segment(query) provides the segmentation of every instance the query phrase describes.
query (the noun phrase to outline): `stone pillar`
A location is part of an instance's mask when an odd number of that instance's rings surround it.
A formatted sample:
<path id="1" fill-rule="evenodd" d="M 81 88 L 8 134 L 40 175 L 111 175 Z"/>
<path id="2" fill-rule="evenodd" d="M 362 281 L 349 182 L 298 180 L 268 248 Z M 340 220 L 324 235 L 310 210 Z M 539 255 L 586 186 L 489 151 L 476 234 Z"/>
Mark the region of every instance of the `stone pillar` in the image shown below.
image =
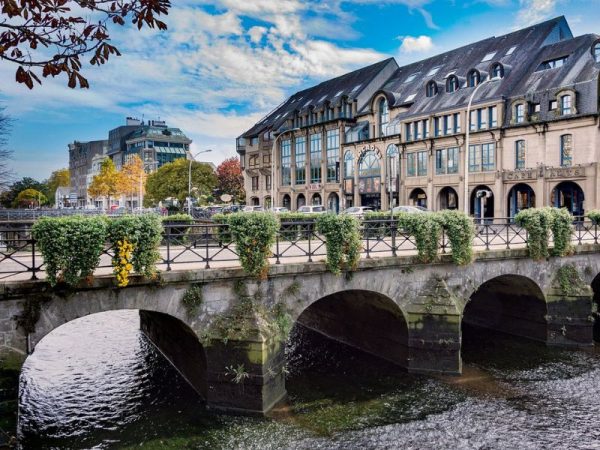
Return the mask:
<path id="1" fill-rule="evenodd" d="M 575 266 L 569 264 L 558 269 L 551 285 L 546 294 L 547 306 L 547 319 L 548 325 L 547 342 L 548 346 L 588 347 L 593 345 L 593 318 L 592 314 L 593 292 L 591 288 L 583 282 Z"/>
<path id="2" fill-rule="evenodd" d="M 412 373 L 433 373 L 460 374 L 462 370 L 460 351 L 461 343 L 461 318 L 457 306 L 457 299 L 449 290 L 443 279 L 435 278 L 419 293 L 407 307 L 407 318 L 409 330 L 409 348 L 408 371 Z"/>

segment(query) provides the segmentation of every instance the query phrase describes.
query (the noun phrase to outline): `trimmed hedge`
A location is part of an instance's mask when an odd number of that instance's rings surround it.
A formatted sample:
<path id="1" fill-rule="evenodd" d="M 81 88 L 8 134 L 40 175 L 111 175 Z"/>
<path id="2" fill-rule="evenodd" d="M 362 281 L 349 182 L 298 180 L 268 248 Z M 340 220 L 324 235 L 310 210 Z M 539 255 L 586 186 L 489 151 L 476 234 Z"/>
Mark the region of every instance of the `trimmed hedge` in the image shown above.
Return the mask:
<path id="1" fill-rule="evenodd" d="M 316 230 L 325 236 L 327 254 L 326 263 L 328 270 L 335 274 L 340 274 L 342 270 L 354 271 L 358 265 L 360 258 L 360 253 L 362 245 L 358 220 L 354 217 L 347 215 L 323 214 L 316 219 Z"/>
<path id="2" fill-rule="evenodd" d="M 564 208 L 541 207 L 543 208 L 531 208 L 520 211 L 515 217 L 515 222 L 526 229 L 528 234 L 527 243 L 529 254 L 534 260 L 540 260 L 550 256 L 549 246 L 550 234 L 552 232 L 554 242 L 554 246 L 552 252 L 552 256 L 564 256 L 569 254 L 572 250 L 571 239 L 573 216 Z"/>

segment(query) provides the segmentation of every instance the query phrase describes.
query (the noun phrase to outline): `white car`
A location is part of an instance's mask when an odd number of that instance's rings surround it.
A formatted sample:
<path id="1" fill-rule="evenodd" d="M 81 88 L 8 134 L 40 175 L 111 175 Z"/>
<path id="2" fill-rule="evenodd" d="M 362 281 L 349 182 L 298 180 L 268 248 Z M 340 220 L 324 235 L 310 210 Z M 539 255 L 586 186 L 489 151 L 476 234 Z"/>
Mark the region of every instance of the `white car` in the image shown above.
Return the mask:
<path id="1" fill-rule="evenodd" d="M 327 212 L 326 208 L 324 206 L 320 205 L 314 205 L 312 206 L 303 206 L 299 208 L 298 209 L 297 213 L 314 214 L 322 214 Z"/>
<path id="2" fill-rule="evenodd" d="M 427 213 L 431 212 L 422 207 L 418 206 L 412 206 L 409 205 L 405 206 L 397 206 L 392 209 L 392 212 L 395 213 L 405 212 L 406 213 Z"/>
<path id="3" fill-rule="evenodd" d="M 248 205 L 243 208 L 242 212 L 264 212 L 264 208 L 261 206 L 254 206 Z"/>
<path id="4" fill-rule="evenodd" d="M 285 207 L 275 207 L 268 210 L 276 214 L 286 213 L 289 212 L 289 209 Z"/>
<path id="5" fill-rule="evenodd" d="M 356 207 L 352 207 L 345 209 L 347 210 L 342 211 L 342 214 L 345 214 L 360 218 L 364 217 L 364 214 L 373 211 L 371 207 L 359 206 L 354 206 Z"/>

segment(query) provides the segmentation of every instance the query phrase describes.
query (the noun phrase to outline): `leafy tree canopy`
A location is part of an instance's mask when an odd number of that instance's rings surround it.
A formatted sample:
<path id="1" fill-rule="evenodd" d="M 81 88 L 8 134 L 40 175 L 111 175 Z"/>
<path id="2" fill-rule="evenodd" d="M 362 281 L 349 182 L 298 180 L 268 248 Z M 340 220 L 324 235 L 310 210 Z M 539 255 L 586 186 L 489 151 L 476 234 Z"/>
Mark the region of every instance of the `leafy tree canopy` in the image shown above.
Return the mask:
<path id="1" fill-rule="evenodd" d="M 36 180 L 30 177 L 25 177 L 22 179 L 15 182 L 5 191 L 0 196 L 0 204 L 6 208 L 17 207 L 16 199 L 19 193 L 28 189 L 33 189 L 42 193 L 47 199 L 48 187 L 45 183 Z"/>
<path id="2" fill-rule="evenodd" d="M 232 195 L 237 202 L 245 198 L 244 183 L 240 162 L 238 158 L 232 157 L 223 161 L 216 169 L 218 182 L 218 188 L 221 193 Z"/>
<path id="3" fill-rule="evenodd" d="M 54 205 L 55 201 L 55 194 L 58 187 L 63 186 L 70 186 L 70 173 L 68 168 L 64 168 L 52 172 L 46 183 L 47 186 L 48 200 L 51 205 Z"/>
<path id="4" fill-rule="evenodd" d="M 16 206 L 20 207 L 39 206 L 46 204 L 48 200 L 46 196 L 41 192 L 37 190 L 29 188 L 30 189 L 26 189 L 18 194 L 15 201 Z"/>
<path id="5" fill-rule="evenodd" d="M 110 55 L 120 56 L 119 49 L 110 43 L 109 24 L 124 26 L 128 20 L 139 30 L 144 26 L 166 31 L 167 25 L 158 19 L 161 15 L 166 15 L 171 5 L 169 0 L 0 0 L 0 59 L 16 64 L 16 81 L 32 89 L 35 83 L 41 84 L 41 77 L 66 75 L 69 88 L 89 88 L 88 80 L 82 74 L 82 57 L 86 55 L 92 56 L 88 64 L 100 66 L 108 61 Z"/>

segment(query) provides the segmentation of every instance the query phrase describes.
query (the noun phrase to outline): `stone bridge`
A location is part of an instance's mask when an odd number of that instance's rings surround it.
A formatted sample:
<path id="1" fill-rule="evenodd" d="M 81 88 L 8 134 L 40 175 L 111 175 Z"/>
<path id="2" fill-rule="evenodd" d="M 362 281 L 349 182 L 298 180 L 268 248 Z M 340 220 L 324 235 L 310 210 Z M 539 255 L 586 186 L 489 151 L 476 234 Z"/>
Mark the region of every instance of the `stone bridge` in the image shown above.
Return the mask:
<path id="1" fill-rule="evenodd" d="M 166 272 L 156 281 L 136 279 L 126 288 L 115 288 L 113 277 L 97 277 L 91 284 L 77 289 L 51 288 L 43 281 L 9 282 L 0 285 L 0 351 L 2 355 L 31 353 L 38 342 L 53 330 L 70 321 L 91 314 L 113 310 L 140 309 L 141 329 L 213 409 L 263 414 L 285 397 L 285 348 L 287 333 L 292 325 L 301 324 L 336 340 L 394 363 L 413 373 L 461 374 L 462 325 L 466 323 L 540 341 L 550 345 L 580 347 L 593 345 L 595 305 L 594 292 L 600 290 L 600 245 L 582 245 L 572 256 L 532 262 L 523 250 L 477 252 L 475 263 L 462 267 L 454 266 L 446 254 L 435 264 L 420 265 L 414 257 L 390 257 L 362 260 L 357 271 L 339 276 L 328 273 L 323 262 L 272 266 L 267 281 L 257 281 L 249 278 L 238 268 Z"/>

